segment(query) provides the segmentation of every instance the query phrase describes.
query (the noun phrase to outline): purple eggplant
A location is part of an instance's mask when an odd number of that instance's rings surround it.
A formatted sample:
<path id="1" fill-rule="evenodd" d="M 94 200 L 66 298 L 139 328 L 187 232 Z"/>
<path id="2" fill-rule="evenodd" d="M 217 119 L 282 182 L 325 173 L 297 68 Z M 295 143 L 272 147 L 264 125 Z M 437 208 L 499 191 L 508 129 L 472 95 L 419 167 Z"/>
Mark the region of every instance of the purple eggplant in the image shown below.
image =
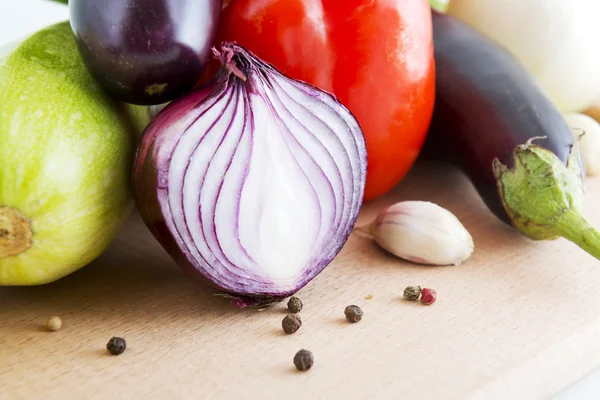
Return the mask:
<path id="1" fill-rule="evenodd" d="M 90 73 L 112 96 L 124 102 L 143 105 L 155 105 L 170 101 L 192 89 L 200 79 L 208 62 L 218 26 L 222 0 L 69 0 L 71 26 L 77 40 L 79 50 Z"/>
<path id="2" fill-rule="evenodd" d="M 577 140 L 559 111 L 534 78 L 507 50 L 455 18 L 433 11 L 434 53 L 436 65 L 436 100 L 425 152 L 443 152 L 459 165 L 470 179 L 489 209 L 499 218 L 534 240 L 547 240 L 563 237 L 575 243 L 596 258 L 600 258 L 600 234 L 583 217 L 585 174 Z"/>

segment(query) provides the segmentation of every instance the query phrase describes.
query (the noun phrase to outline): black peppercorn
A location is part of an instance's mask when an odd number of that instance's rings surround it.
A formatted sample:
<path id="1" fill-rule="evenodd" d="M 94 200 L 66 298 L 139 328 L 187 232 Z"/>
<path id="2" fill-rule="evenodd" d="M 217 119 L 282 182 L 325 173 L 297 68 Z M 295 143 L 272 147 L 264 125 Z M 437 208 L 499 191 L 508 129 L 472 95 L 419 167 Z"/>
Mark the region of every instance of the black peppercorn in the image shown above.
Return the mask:
<path id="1" fill-rule="evenodd" d="M 303 307 L 303 304 L 301 300 L 297 297 L 291 297 L 287 304 L 288 310 L 292 313 L 297 313 L 301 311 Z"/>
<path id="2" fill-rule="evenodd" d="M 126 347 L 126 343 L 125 339 L 118 337 L 112 337 L 107 344 L 107 348 L 109 352 L 113 355 L 119 355 L 125 351 Z"/>
<path id="3" fill-rule="evenodd" d="M 301 371 L 305 371 L 309 369 L 313 366 L 314 360 L 312 352 L 307 350 L 303 349 L 298 351 L 295 356 L 293 361 L 297 369 Z"/>
<path id="4" fill-rule="evenodd" d="M 404 298 L 411 301 L 417 301 L 419 298 L 421 294 L 422 289 L 421 286 L 409 286 L 405 288 L 403 295 Z"/>
<path id="5" fill-rule="evenodd" d="M 287 315 L 282 321 L 282 325 L 283 329 L 287 334 L 291 334 L 296 332 L 302 325 L 302 321 L 300 316 L 295 314 L 291 314 L 293 315 Z"/>
<path id="6" fill-rule="evenodd" d="M 351 322 L 357 322 L 361 320 L 363 316 L 363 312 L 361 308 L 355 305 L 350 305 L 346 307 L 344 312 L 347 320 Z"/>

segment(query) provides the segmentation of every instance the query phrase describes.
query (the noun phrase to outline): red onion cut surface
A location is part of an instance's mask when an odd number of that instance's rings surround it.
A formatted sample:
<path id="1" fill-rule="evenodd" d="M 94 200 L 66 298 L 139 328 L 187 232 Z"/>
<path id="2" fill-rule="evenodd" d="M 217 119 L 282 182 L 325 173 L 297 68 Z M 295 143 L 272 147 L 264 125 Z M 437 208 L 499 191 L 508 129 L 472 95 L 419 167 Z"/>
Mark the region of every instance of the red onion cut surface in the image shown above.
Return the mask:
<path id="1" fill-rule="evenodd" d="M 365 142 L 360 126 L 352 114 L 330 94 L 308 84 L 291 79 L 235 43 L 223 43 L 220 51 L 213 50 L 223 66 L 210 81 L 166 106 L 147 127 L 135 161 L 133 185 L 137 206 L 146 224 L 179 266 L 201 276 L 214 287 L 235 297 L 237 306 L 258 305 L 282 300 L 302 288 L 326 267 L 343 247 L 354 225 L 363 199 L 367 163 Z"/>

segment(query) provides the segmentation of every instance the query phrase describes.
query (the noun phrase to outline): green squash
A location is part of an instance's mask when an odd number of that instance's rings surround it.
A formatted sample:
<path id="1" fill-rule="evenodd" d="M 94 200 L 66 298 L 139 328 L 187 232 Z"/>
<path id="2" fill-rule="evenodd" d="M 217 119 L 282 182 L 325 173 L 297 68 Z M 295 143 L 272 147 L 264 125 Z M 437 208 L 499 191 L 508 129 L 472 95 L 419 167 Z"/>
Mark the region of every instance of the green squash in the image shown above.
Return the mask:
<path id="1" fill-rule="evenodd" d="M 83 267 L 102 254 L 112 241 L 133 207 L 130 189 L 130 172 L 138 132 L 147 124 L 148 114 L 144 110 L 113 101 L 105 94 L 89 74 L 80 57 L 69 23 L 63 22 L 43 29 L 15 45 L 5 47 L 0 56 L 0 285 L 38 285 L 54 281 Z"/>

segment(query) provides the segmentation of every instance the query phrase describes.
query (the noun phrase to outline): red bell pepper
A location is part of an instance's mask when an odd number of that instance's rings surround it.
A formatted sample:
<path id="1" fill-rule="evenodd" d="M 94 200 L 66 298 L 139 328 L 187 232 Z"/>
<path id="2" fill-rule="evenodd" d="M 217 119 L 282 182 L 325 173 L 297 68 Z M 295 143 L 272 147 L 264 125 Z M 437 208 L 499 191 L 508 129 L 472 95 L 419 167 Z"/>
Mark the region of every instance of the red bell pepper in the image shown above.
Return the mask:
<path id="1" fill-rule="evenodd" d="M 232 0 L 223 11 L 220 24 L 219 41 L 225 40 L 236 41 L 292 78 L 303 80 L 332 93 L 353 113 L 361 125 L 365 134 L 368 153 L 368 167 L 365 200 L 371 200 L 387 192 L 399 182 L 411 168 L 420 152 L 429 126 L 434 104 L 435 84 L 431 12 L 428 0 Z"/>

